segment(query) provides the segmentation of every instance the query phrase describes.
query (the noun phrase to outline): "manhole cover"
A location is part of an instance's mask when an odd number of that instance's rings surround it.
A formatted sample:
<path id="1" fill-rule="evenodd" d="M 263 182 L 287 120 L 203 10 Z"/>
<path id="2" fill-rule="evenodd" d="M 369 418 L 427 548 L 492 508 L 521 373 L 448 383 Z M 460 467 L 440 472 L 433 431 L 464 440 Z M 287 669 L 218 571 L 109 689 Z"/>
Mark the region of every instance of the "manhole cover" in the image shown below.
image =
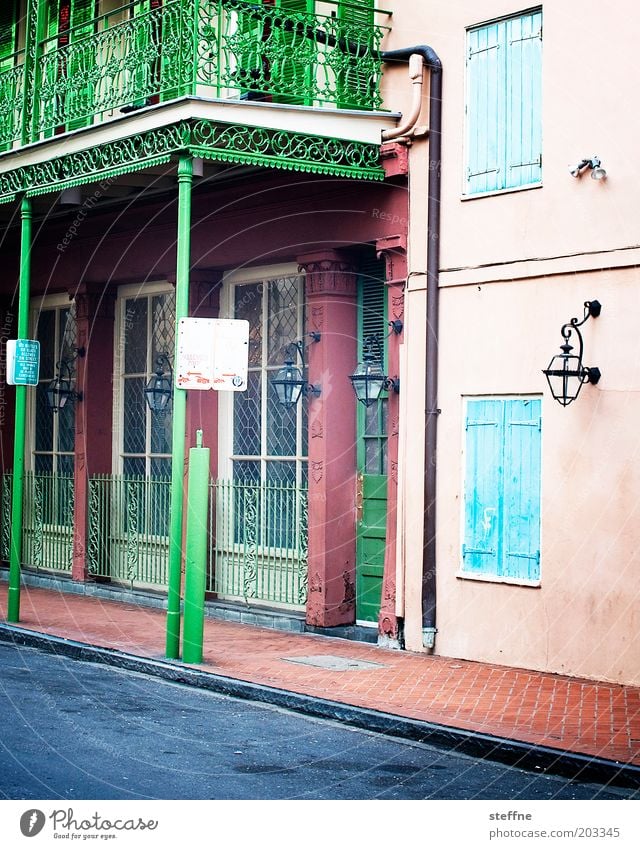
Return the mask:
<path id="1" fill-rule="evenodd" d="M 325 655 L 319 655 L 317 656 L 308 656 L 286 657 L 282 659 L 288 662 L 297 663 L 337 671 L 345 671 L 363 669 L 385 668 L 383 664 L 339 656 Z"/>

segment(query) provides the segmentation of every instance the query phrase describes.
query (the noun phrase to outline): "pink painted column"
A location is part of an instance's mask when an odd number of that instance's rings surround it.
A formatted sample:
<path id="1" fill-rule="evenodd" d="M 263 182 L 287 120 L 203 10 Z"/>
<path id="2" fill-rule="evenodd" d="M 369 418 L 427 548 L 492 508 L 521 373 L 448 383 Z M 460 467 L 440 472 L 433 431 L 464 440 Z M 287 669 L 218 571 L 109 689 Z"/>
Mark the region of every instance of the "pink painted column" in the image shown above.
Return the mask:
<path id="1" fill-rule="evenodd" d="M 88 481 L 90 474 L 110 473 L 112 461 L 112 426 L 113 392 L 112 374 L 114 355 L 114 315 L 115 293 L 105 292 L 102 285 L 82 284 L 73 291 L 76 306 L 77 348 L 86 348 L 86 355 L 76 359 L 76 391 L 82 393 L 84 400 L 75 402 L 74 534 L 72 569 L 72 580 L 85 581 L 88 577 L 86 559 L 88 527 Z"/>
<path id="2" fill-rule="evenodd" d="M 396 613 L 396 558 L 398 479 L 398 439 L 400 426 L 399 395 L 391 391 L 388 401 L 388 426 L 387 449 L 388 472 L 387 497 L 386 540 L 380 610 L 378 622 L 379 643 L 399 648 L 399 625 Z M 404 320 L 404 292 L 407 271 L 406 248 L 406 236 L 381 238 L 376 244 L 378 255 L 384 258 L 386 267 L 387 302 L 389 320 Z M 388 376 L 397 377 L 400 370 L 399 349 L 404 335 L 392 333 L 388 340 Z"/>
<path id="3" fill-rule="evenodd" d="M 355 622 L 355 582 L 356 560 L 355 515 L 356 453 L 355 444 L 356 422 L 356 400 L 348 375 L 352 373 L 357 361 L 357 276 L 351 263 L 337 251 L 325 251 L 299 258 L 300 267 L 306 272 L 307 330 L 321 332 L 321 340 L 307 348 L 309 382 L 322 388 L 320 397 L 300 402 L 309 404 L 309 498 L 307 623 L 324 628 Z"/>

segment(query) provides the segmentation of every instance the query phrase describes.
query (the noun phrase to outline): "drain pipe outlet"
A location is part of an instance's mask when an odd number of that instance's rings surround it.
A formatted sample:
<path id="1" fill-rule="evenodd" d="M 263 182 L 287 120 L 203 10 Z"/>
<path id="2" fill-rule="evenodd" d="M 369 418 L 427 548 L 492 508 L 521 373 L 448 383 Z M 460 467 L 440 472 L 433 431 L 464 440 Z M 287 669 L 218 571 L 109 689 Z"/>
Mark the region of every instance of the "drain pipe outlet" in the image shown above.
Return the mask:
<path id="1" fill-rule="evenodd" d="M 408 115 L 400 126 L 393 129 L 382 131 L 382 137 L 383 142 L 398 138 L 411 133 L 420 115 L 422 102 L 424 63 L 421 55 L 414 53 L 409 58 L 409 76 L 412 83 L 413 91 L 411 110 Z"/>
<path id="2" fill-rule="evenodd" d="M 413 54 L 421 55 L 424 65 L 431 70 L 429 105 L 429 172 L 427 238 L 426 365 L 425 372 L 425 465 L 422 572 L 422 643 L 424 648 L 433 649 L 435 644 L 436 626 L 436 475 L 437 417 L 440 411 L 437 407 L 439 293 L 439 270 L 441 171 L 442 97 L 442 64 L 434 50 L 426 44 L 402 49 L 382 52 L 381 57 L 384 62 L 407 62 Z"/>

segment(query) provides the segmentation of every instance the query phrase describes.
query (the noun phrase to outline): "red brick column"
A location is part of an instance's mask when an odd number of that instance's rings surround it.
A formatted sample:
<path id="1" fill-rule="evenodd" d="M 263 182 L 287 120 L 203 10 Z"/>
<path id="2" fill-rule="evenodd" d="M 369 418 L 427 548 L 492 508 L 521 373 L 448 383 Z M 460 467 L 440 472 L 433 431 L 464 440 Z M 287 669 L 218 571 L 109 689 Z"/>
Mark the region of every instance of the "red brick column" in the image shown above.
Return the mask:
<path id="1" fill-rule="evenodd" d="M 352 373 L 357 361 L 357 279 L 354 267 L 338 252 L 326 251 L 298 258 L 301 267 L 306 272 L 307 330 L 321 332 L 321 340 L 307 348 L 309 382 L 322 388 L 320 397 L 300 402 L 309 404 L 309 536 L 307 622 L 313 626 L 327 627 L 353 623 L 355 619 L 355 570 L 356 552 L 355 533 L 356 429 L 355 396 L 347 375 Z"/>
<path id="2" fill-rule="evenodd" d="M 399 647 L 399 628 L 396 613 L 396 554 L 398 486 L 398 439 L 400 426 L 399 395 L 391 391 L 388 402 L 388 428 L 387 449 L 388 471 L 387 499 L 386 541 L 380 612 L 378 622 L 379 642 L 394 647 Z M 384 258 L 386 267 L 387 303 L 389 320 L 404 320 L 404 290 L 407 272 L 406 241 L 402 235 L 379 240 L 376 244 L 378 255 Z M 388 340 L 388 376 L 397 377 L 400 371 L 399 350 L 404 334 L 391 333 Z"/>
<path id="3" fill-rule="evenodd" d="M 113 367 L 114 355 L 114 315 L 115 293 L 106 292 L 103 285 L 82 284 L 71 293 L 76 298 L 77 348 L 85 348 L 85 356 L 76 359 L 76 391 L 82 393 L 84 400 L 75 402 L 74 536 L 72 570 L 72 580 L 83 581 L 87 579 L 86 553 L 88 526 L 88 479 L 91 474 L 110 473 L 112 464 Z"/>

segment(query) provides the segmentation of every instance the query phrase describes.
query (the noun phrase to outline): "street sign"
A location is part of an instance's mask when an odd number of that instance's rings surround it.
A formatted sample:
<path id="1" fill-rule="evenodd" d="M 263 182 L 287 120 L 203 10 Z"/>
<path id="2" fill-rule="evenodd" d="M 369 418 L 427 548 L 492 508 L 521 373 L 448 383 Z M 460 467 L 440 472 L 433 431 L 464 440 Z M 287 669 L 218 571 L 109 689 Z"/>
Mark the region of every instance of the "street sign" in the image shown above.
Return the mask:
<path id="1" fill-rule="evenodd" d="M 19 339 L 6 341 L 6 380 L 8 385 L 22 385 L 37 386 L 39 379 L 40 351 L 40 343 L 36 340 Z"/>
<path id="2" fill-rule="evenodd" d="M 181 318 L 178 325 L 178 337 L 176 375 L 176 387 L 183 389 L 238 391 L 246 391 L 247 385 L 249 323 L 245 320 Z"/>

